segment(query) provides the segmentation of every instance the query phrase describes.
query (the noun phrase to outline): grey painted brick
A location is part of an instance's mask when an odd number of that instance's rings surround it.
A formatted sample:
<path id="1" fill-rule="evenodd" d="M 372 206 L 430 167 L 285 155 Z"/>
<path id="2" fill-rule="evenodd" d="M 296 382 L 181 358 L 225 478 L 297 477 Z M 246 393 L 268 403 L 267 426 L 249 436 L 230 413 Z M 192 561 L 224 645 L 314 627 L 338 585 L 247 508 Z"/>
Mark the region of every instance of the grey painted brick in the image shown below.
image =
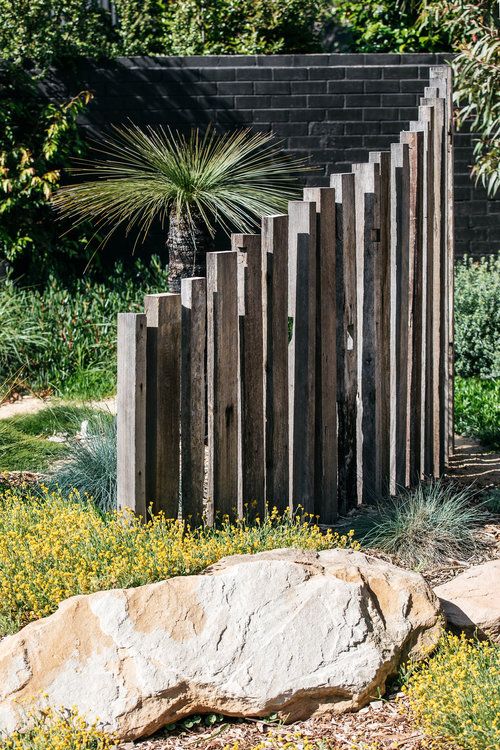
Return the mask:
<path id="1" fill-rule="evenodd" d="M 308 123 L 304 122 L 300 123 L 292 122 L 278 122 L 273 124 L 273 129 L 276 134 L 281 137 L 291 137 L 306 136 L 309 134 Z"/>
<path id="2" fill-rule="evenodd" d="M 409 93 L 402 94 L 386 94 L 382 95 L 382 99 L 381 103 L 382 107 L 396 107 L 394 106 L 403 107 L 415 107 L 417 103 L 416 98 L 413 94 Z"/>
<path id="3" fill-rule="evenodd" d="M 363 110 L 363 120 L 375 120 L 382 121 L 393 120 L 398 117 L 398 112 L 397 108 L 385 108 L 368 108 Z"/>
<path id="4" fill-rule="evenodd" d="M 363 81 L 345 80 L 340 80 L 336 81 L 328 81 L 328 91 L 332 93 L 361 93 L 363 90 Z"/>
<path id="5" fill-rule="evenodd" d="M 280 81 L 275 80 L 271 81 L 264 81 L 255 83 L 255 94 L 265 94 L 283 95 L 291 93 L 291 83 L 288 81 Z"/>
<path id="6" fill-rule="evenodd" d="M 273 73 L 273 80 L 283 80 L 287 81 L 300 80 L 306 80 L 308 77 L 308 69 L 304 67 L 305 68 L 281 67 L 277 67 L 272 69 Z"/>
<path id="7" fill-rule="evenodd" d="M 219 82 L 217 85 L 217 93 L 221 95 L 249 95 L 254 93 L 254 84 L 250 81 L 232 81 L 230 82 Z"/>
<path id="8" fill-rule="evenodd" d="M 333 121 L 358 121 L 362 120 L 363 116 L 363 112 L 362 108 L 354 109 L 356 108 L 344 109 L 341 108 L 333 110 L 327 110 L 327 119 Z"/>
<path id="9" fill-rule="evenodd" d="M 235 104 L 236 108 L 240 109 L 254 109 L 271 108 L 271 96 L 255 95 L 253 96 L 236 96 L 235 100 Z"/>
<path id="10" fill-rule="evenodd" d="M 341 65 L 339 66 L 356 65 L 361 65 L 365 64 L 366 55 L 362 53 L 331 53 L 328 57 L 328 64 L 334 66 Z"/>
<path id="11" fill-rule="evenodd" d="M 342 67 L 312 67 L 308 69 L 308 78 L 311 80 L 340 80 L 345 78 L 347 69 Z"/>
<path id="12" fill-rule="evenodd" d="M 400 65 L 402 56 L 396 53 L 370 53 L 365 55 L 364 65 L 381 65 L 385 66 L 390 65 Z"/>
<path id="13" fill-rule="evenodd" d="M 380 103 L 381 99 L 380 95 L 376 94 L 347 94 L 345 98 L 347 108 L 348 107 L 380 107 Z"/>
<path id="14" fill-rule="evenodd" d="M 363 141 L 362 145 L 367 149 L 373 150 L 380 149 L 388 149 L 392 139 L 388 138 L 387 135 L 363 135 Z"/>
<path id="15" fill-rule="evenodd" d="M 418 79 L 404 80 L 400 81 L 400 89 L 402 93 L 408 93 L 423 94 L 425 84 L 422 80 Z"/>
<path id="16" fill-rule="evenodd" d="M 236 77 L 235 69 L 229 68 L 202 68 L 199 72 L 201 81 L 219 82 L 220 81 L 234 81 Z"/>
<path id="17" fill-rule="evenodd" d="M 318 80 L 308 80 L 304 81 L 291 81 L 291 90 L 292 94 L 312 94 L 327 93 L 327 85 L 326 81 Z"/>
<path id="18" fill-rule="evenodd" d="M 344 126 L 346 134 L 358 135 L 360 134 L 373 135 L 377 135 L 381 133 L 381 123 L 378 121 L 357 121 L 355 122 L 345 122 Z"/>
<path id="19" fill-rule="evenodd" d="M 354 79 L 364 81 L 370 79 L 381 79 L 382 75 L 382 67 L 374 67 L 358 66 L 356 67 L 346 68 L 346 79 Z"/>
<path id="20" fill-rule="evenodd" d="M 284 107 L 289 107 L 291 108 L 296 107 L 298 108 L 307 106 L 307 97 L 304 95 L 277 95 L 271 97 L 271 101 L 270 106 L 279 108 Z"/>
<path id="21" fill-rule="evenodd" d="M 288 122 L 290 118 L 290 110 L 286 109 L 259 109 L 255 110 L 252 110 L 256 122 L 265 122 L 269 121 L 284 122 Z"/>
<path id="22" fill-rule="evenodd" d="M 383 79 L 395 79 L 399 80 L 406 79 L 414 79 L 419 77 L 419 68 L 416 66 L 409 66 L 402 65 L 398 66 L 390 66 L 384 67 L 383 72 Z M 427 76 L 428 78 L 428 71 Z"/>
<path id="23" fill-rule="evenodd" d="M 341 122 L 333 123 L 335 122 L 310 122 L 309 125 L 309 134 L 318 136 L 327 135 L 343 135 L 345 131 L 346 124 Z"/>
<path id="24" fill-rule="evenodd" d="M 403 122 L 408 122 L 412 120 L 418 120 L 418 107 L 403 107 L 399 109 L 399 119 Z"/>
<path id="25" fill-rule="evenodd" d="M 236 80 L 245 81 L 252 81 L 271 80 L 273 76 L 273 70 L 270 68 L 256 68 L 258 67 L 251 68 L 242 67 L 234 69 Z"/>
<path id="26" fill-rule="evenodd" d="M 293 120 L 298 122 L 303 121 L 321 121 L 325 120 L 326 114 L 326 109 L 299 108 L 291 111 L 291 117 L 293 117 Z"/>
<path id="27" fill-rule="evenodd" d="M 381 133 L 389 135 L 398 136 L 401 131 L 401 123 L 399 119 L 397 120 L 387 120 L 380 123 L 381 127 Z"/>
<path id="28" fill-rule="evenodd" d="M 364 90 L 368 93 L 379 93 L 381 94 L 386 93 L 399 92 L 401 83 L 399 80 L 383 80 L 379 81 L 367 80 L 364 84 Z"/>
<path id="29" fill-rule="evenodd" d="M 340 96 L 333 94 L 322 94 L 320 95 L 309 95 L 307 98 L 307 105 L 312 108 L 333 107 L 344 107 L 344 96 Z"/>

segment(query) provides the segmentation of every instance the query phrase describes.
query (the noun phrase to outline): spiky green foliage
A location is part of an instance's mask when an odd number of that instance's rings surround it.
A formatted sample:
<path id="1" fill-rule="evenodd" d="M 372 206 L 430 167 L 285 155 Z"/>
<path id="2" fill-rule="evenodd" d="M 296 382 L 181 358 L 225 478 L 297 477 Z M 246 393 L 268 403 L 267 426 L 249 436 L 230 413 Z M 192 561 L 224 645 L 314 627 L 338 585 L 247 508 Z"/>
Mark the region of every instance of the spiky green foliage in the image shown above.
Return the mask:
<path id="1" fill-rule="evenodd" d="M 134 125 L 116 127 L 116 136 L 108 138 L 96 150 L 104 157 L 94 162 L 83 161 L 78 174 L 95 179 L 61 188 L 54 198 L 54 205 L 64 215 L 79 223 L 91 218 L 97 230 L 108 229 L 107 238 L 119 226 L 124 226 L 127 232 L 137 227 L 144 238 L 147 234 L 154 219 L 159 218 L 163 223 L 172 213 L 178 220 L 186 220 L 193 225 L 193 216 L 200 216 L 212 236 L 218 223 L 226 230 L 250 231 L 257 226 L 261 216 L 285 210 L 288 200 L 298 194 L 297 177 L 305 168 L 302 160 L 293 159 L 284 153 L 272 134 L 242 129 L 220 135 L 210 128 L 203 134 L 193 129 L 188 137 L 169 129 L 148 128 L 144 131 Z"/>
<path id="2" fill-rule="evenodd" d="M 67 455 L 66 460 L 55 468 L 51 475 L 51 484 L 57 486 L 63 495 L 67 496 L 76 489 L 80 492 L 81 496 L 90 496 L 98 508 L 103 511 L 112 510 L 116 505 L 116 420 L 111 414 L 104 412 L 95 414 L 88 419 L 87 434 L 84 438 L 73 443 Z"/>
<path id="3" fill-rule="evenodd" d="M 453 50 L 457 53 L 451 63 L 454 73 L 454 101 L 457 106 L 455 115 L 457 126 L 462 129 L 466 124 L 474 135 L 474 152 L 475 162 L 470 173 L 488 190 L 491 196 L 495 195 L 500 187 L 500 31 L 498 0 L 424 0 L 422 20 L 430 27 L 439 28 L 449 35 Z"/>
<path id="4" fill-rule="evenodd" d="M 474 493 L 469 489 L 438 480 L 427 483 L 422 483 L 413 490 L 403 490 L 394 498 L 381 504 L 374 515 L 376 521 L 361 541 L 366 544 L 396 556 L 403 563 L 416 569 L 421 569 L 430 565 L 439 564 L 451 557 L 468 555 L 476 548 L 475 527 L 486 517 L 483 508 L 473 503 Z"/>

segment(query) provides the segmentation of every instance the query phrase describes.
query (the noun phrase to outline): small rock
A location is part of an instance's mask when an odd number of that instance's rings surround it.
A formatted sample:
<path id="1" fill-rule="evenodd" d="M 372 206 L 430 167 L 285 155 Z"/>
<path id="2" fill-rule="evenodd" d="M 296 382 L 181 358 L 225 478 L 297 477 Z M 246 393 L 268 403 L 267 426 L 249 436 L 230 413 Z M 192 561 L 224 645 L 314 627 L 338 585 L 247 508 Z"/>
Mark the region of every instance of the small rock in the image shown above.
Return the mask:
<path id="1" fill-rule="evenodd" d="M 436 587 L 434 591 L 440 600 L 441 605 L 449 625 L 453 628 L 472 634 L 476 631 L 481 636 L 490 638 L 496 642 L 500 642 L 500 559 L 495 559 L 470 568 L 446 583 Z"/>

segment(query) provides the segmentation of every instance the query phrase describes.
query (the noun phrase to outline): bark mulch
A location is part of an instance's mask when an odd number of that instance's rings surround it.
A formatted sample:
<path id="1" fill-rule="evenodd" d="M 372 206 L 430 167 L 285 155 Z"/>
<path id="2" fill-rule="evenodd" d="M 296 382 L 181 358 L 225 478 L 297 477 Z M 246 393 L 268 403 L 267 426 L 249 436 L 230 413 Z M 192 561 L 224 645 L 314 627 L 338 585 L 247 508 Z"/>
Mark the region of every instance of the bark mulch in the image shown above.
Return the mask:
<path id="1" fill-rule="evenodd" d="M 406 708 L 406 699 L 399 694 L 386 701 L 376 700 L 359 712 L 335 716 L 324 716 L 284 726 L 268 723 L 264 720 L 234 722 L 230 720 L 210 728 L 200 727 L 191 730 L 179 729 L 134 743 L 124 743 L 118 746 L 118 750 L 199 750 L 222 750 L 226 747 L 232 748 L 237 742 L 240 750 L 249 750 L 259 743 L 265 742 L 269 750 L 274 749 L 273 736 L 280 735 L 284 736 L 297 734 L 324 743 L 325 750 L 391 750 L 423 750 L 428 747 L 425 736 L 410 721 Z"/>

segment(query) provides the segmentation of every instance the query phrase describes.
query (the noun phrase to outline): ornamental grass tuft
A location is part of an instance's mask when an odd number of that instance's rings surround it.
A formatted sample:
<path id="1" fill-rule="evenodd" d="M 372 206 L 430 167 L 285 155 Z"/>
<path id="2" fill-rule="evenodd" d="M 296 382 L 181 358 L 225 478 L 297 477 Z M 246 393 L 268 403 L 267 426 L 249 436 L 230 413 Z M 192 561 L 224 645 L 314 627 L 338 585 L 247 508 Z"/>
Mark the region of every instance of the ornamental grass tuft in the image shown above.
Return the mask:
<path id="1" fill-rule="evenodd" d="M 129 512 L 100 512 L 90 500 L 75 492 L 65 499 L 58 491 L 51 492 L 42 486 L 41 493 L 29 488 L 7 490 L 0 494 L 0 634 L 12 633 L 32 621 L 52 613 L 61 601 L 73 595 L 90 593 L 105 589 L 137 586 L 181 575 L 195 574 L 227 555 L 251 553 L 285 547 L 319 550 L 335 547 L 358 549 L 351 532 L 342 536 L 329 530 L 324 534 L 311 517 L 287 514 L 280 516 L 274 509 L 265 520 L 249 523 L 244 520 L 231 524 L 225 519 L 215 528 L 193 528 L 181 521 L 169 520 L 160 514 L 152 517 L 148 523 L 142 523 Z"/>
<path id="2" fill-rule="evenodd" d="M 363 543 L 396 556 L 401 563 L 416 569 L 421 569 L 442 563 L 451 557 L 469 555 L 478 547 L 475 532 L 477 526 L 484 521 L 487 515 L 482 507 L 474 503 L 474 493 L 470 488 L 466 488 L 439 480 L 433 480 L 427 483 L 422 483 L 414 489 L 401 491 L 396 497 L 379 505 L 373 517 L 375 521 L 362 539 Z"/>
<path id="3" fill-rule="evenodd" d="M 500 646 L 486 641 L 469 640 L 464 636 L 445 634 L 437 652 L 426 664 L 415 669 L 403 689 L 408 696 L 412 718 L 428 737 L 441 739 L 447 747 L 465 750 L 493 750 L 500 747 Z"/>
<path id="4" fill-rule="evenodd" d="M 73 709 L 67 709 L 55 710 L 51 708 L 47 708 L 40 713 L 27 718 L 27 729 L 16 732 L 2 739 L 0 732 L 0 750 L 111 750 L 116 747 L 114 739 L 99 728 L 98 723 L 89 724 Z"/>

